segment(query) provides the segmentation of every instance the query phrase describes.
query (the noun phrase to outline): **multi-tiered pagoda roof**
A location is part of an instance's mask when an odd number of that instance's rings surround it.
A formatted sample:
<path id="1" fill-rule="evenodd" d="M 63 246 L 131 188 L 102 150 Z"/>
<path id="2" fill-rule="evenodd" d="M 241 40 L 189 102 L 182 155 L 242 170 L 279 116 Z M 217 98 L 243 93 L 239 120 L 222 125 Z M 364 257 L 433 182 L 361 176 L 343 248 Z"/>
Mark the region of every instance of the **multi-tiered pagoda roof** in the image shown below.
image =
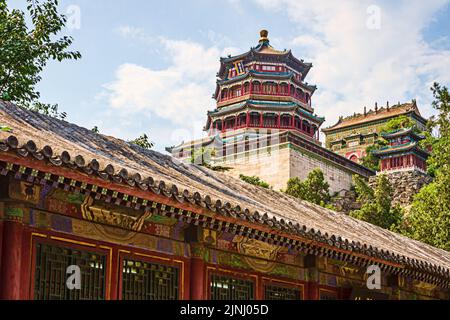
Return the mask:
<path id="1" fill-rule="evenodd" d="M 378 150 L 373 151 L 373 154 L 381 159 L 381 171 L 403 170 L 408 169 L 418 169 L 422 171 L 426 171 L 426 160 L 429 155 L 427 151 L 420 146 L 420 141 L 426 138 L 424 136 L 415 132 L 414 128 L 402 128 L 397 130 L 381 134 L 383 138 L 389 142 L 388 146 L 383 147 Z"/>
<path id="2" fill-rule="evenodd" d="M 241 128 L 264 129 L 276 129 L 299 132 L 306 139 L 318 142 L 319 127 L 324 122 L 324 118 L 316 115 L 312 106 L 311 98 L 317 87 L 304 81 L 312 65 L 294 57 L 290 50 L 279 51 L 270 45 L 267 30 L 261 30 L 259 44 L 245 53 L 220 59 L 221 66 L 217 76 L 217 85 L 213 97 L 217 103 L 216 109 L 208 112 L 208 118 L 205 128 L 211 135 L 224 132 L 231 133 Z"/>

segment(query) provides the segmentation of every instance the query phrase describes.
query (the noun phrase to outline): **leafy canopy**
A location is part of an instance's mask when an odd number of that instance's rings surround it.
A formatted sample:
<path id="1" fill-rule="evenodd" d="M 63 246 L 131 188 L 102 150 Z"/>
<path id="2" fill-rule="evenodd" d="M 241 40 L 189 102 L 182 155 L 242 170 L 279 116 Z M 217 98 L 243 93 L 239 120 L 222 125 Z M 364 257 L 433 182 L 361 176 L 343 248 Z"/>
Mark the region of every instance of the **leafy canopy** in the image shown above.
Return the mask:
<path id="1" fill-rule="evenodd" d="M 240 175 L 240 179 L 250 184 L 262 187 L 267 189 L 270 188 L 270 185 L 266 182 L 262 180 L 258 177 L 254 176 L 248 176 L 241 174 Z"/>
<path id="2" fill-rule="evenodd" d="M 153 147 L 154 143 L 150 141 L 149 140 L 148 136 L 144 133 L 139 137 L 133 140 L 129 141 L 129 143 L 140 146 L 142 148 L 146 149 L 150 149 Z M 98 127 L 94 127 L 94 129 L 96 128 Z"/>
<path id="3" fill-rule="evenodd" d="M 318 167 L 308 174 L 307 178 L 303 181 L 296 177 L 289 179 L 287 183 L 287 187 L 285 193 L 300 199 L 305 200 L 325 207 L 329 207 L 328 206 L 330 199 L 329 189 L 329 185 L 326 181 L 323 172 Z"/>
<path id="4" fill-rule="evenodd" d="M 402 233 L 410 237 L 437 247 L 450 251 L 450 96 L 447 88 L 435 83 L 432 88 L 434 99 L 432 106 L 438 111 L 438 115 L 432 118 L 429 122 L 430 129 L 439 132 L 435 138 L 428 134 L 427 141 L 432 146 L 432 152 L 427 161 L 427 165 L 432 168 L 435 176 L 434 182 L 422 188 L 418 194 L 414 197 L 410 212 L 405 219 L 404 228 Z"/>
<path id="5" fill-rule="evenodd" d="M 403 214 L 401 207 L 392 205 L 392 197 L 393 191 L 388 179 L 384 174 L 377 177 L 376 186 L 374 190 L 368 186 L 364 179 L 358 176 L 354 176 L 355 189 L 358 195 L 358 199 L 362 204 L 361 209 L 350 212 L 350 216 L 393 231 L 398 229 L 401 223 Z"/>
<path id="6" fill-rule="evenodd" d="M 0 98 L 30 109 L 61 118 L 65 118 L 66 114 L 58 112 L 58 106 L 39 102 L 40 94 L 36 89 L 36 85 L 41 79 L 40 73 L 51 59 L 59 61 L 82 58 L 78 51 L 68 51 L 73 39 L 67 36 L 57 37 L 61 30 L 65 27 L 67 17 L 57 12 L 58 0 L 27 0 L 28 17 L 24 11 L 15 9 L 11 10 L 7 7 L 6 0 L 0 0 Z M 30 26 L 25 22 L 29 16 Z"/>

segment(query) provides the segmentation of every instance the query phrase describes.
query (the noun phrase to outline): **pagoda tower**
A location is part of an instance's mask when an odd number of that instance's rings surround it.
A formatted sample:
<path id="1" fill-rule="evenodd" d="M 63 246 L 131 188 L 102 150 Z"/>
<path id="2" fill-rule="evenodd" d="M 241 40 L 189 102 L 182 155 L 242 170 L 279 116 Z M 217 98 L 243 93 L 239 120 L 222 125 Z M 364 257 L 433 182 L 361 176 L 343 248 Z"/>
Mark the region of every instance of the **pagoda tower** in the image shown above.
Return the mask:
<path id="1" fill-rule="evenodd" d="M 220 69 L 217 75 L 217 86 L 213 96 L 217 104 L 215 110 L 208 112 L 208 119 L 205 128 L 210 136 L 226 132 L 228 136 L 237 130 L 245 128 L 251 128 L 257 132 L 261 129 L 281 130 L 294 131 L 309 140 L 319 144 L 319 128 L 324 121 L 323 117 L 315 116 L 312 104 L 312 98 L 317 86 L 310 85 L 304 81 L 312 65 L 294 57 L 290 50 L 279 51 L 273 48 L 270 44 L 267 30 L 261 30 L 259 44 L 244 54 L 220 59 Z"/>
<path id="2" fill-rule="evenodd" d="M 403 128 L 398 130 L 386 133 L 382 133 L 381 136 L 388 141 L 388 145 L 380 149 L 373 151 L 373 154 L 381 160 L 380 172 L 384 173 L 392 171 L 413 170 L 418 170 L 424 172 L 427 170 L 426 161 L 429 154 L 426 150 L 420 148 L 419 143 L 421 139 L 422 141 L 425 137 L 414 132 L 413 128 Z"/>
<path id="3" fill-rule="evenodd" d="M 313 65 L 296 58 L 290 50 L 279 51 L 270 45 L 267 30 L 261 30 L 258 44 L 243 54 L 220 58 L 220 68 L 217 74 L 217 82 L 214 94 L 215 108 L 207 113 L 207 120 L 204 128 L 206 135 L 201 139 L 182 143 L 178 146 L 165 149 L 176 158 L 197 164 L 207 163 L 214 167 L 223 167 L 232 168 L 225 173 L 238 177 L 242 174 L 248 176 L 255 176 L 265 181 L 276 190 L 285 189 L 288 179 L 296 177 L 304 180 L 312 170 L 319 168 L 323 171 L 332 192 L 350 189 L 353 175 L 357 174 L 366 178 L 376 173 L 321 146 L 319 139 L 319 130 L 325 119 L 315 114 L 312 102 L 312 97 L 317 87 L 304 81 Z"/>
<path id="4" fill-rule="evenodd" d="M 415 132 L 414 128 L 403 128 L 401 129 L 385 133 L 381 133 L 381 136 L 388 141 L 388 145 L 372 152 L 374 156 L 378 157 L 381 161 L 380 170 L 377 174 L 382 174 L 386 176 L 392 187 L 393 192 L 392 196 L 393 204 L 397 204 L 408 210 L 415 196 L 423 186 L 430 183 L 433 179 L 427 173 L 427 168 L 426 161 L 429 155 L 428 151 L 420 147 L 419 142 L 425 138 L 425 137 Z M 375 176 L 369 177 L 369 185 L 375 189 L 377 182 Z"/>

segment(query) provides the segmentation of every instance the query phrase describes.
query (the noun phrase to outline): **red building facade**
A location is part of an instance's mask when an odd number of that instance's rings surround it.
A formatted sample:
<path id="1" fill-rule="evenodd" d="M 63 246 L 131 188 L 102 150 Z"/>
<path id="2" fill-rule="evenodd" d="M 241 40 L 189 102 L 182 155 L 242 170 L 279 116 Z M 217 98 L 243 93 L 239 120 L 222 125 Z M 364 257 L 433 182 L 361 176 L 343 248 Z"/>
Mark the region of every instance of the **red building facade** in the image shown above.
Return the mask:
<path id="1" fill-rule="evenodd" d="M 381 172 L 401 170 L 411 170 L 416 169 L 426 173 L 426 161 L 429 154 L 426 150 L 420 148 L 419 143 L 424 137 L 415 133 L 412 128 L 395 130 L 394 132 L 384 133 L 381 134 L 384 139 L 388 140 L 388 145 L 372 153 L 381 159 L 380 170 Z"/>

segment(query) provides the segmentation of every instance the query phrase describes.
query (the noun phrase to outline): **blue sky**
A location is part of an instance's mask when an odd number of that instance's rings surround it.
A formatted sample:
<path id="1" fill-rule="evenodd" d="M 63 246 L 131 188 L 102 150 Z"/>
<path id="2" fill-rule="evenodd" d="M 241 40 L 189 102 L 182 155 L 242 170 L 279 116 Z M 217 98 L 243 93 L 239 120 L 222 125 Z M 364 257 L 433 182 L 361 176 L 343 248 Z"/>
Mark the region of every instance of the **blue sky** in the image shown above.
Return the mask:
<path id="1" fill-rule="evenodd" d="M 325 127 L 334 124 L 339 116 L 362 111 L 364 106 L 372 109 L 376 101 L 383 106 L 388 100 L 392 104 L 417 99 L 422 112 L 426 117 L 432 114 L 430 85 L 435 81 L 450 85 L 450 1 L 442 0 L 417 1 L 227 0 L 154 1 L 134 0 L 61 0 L 60 5 L 61 12 L 67 12 L 73 27 L 63 31 L 74 37 L 74 47 L 84 55 L 81 60 L 49 64 L 39 85 L 43 102 L 59 103 L 60 109 L 68 113 L 68 120 L 89 128 L 97 125 L 102 133 L 129 139 L 146 132 L 156 144 L 156 150 L 202 135 L 201 129 L 206 120 L 206 111 L 215 108 L 211 96 L 215 87 L 215 75 L 219 67 L 219 57 L 243 52 L 257 44 L 259 29 L 267 28 L 272 45 L 279 49 L 291 49 L 297 57 L 313 63 L 314 67 L 306 80 L 318 86 L 313 102 L 316 113 L 326 117 Z M 9 4 L 23 8 L 26 0 L 13 0 Z"/>

